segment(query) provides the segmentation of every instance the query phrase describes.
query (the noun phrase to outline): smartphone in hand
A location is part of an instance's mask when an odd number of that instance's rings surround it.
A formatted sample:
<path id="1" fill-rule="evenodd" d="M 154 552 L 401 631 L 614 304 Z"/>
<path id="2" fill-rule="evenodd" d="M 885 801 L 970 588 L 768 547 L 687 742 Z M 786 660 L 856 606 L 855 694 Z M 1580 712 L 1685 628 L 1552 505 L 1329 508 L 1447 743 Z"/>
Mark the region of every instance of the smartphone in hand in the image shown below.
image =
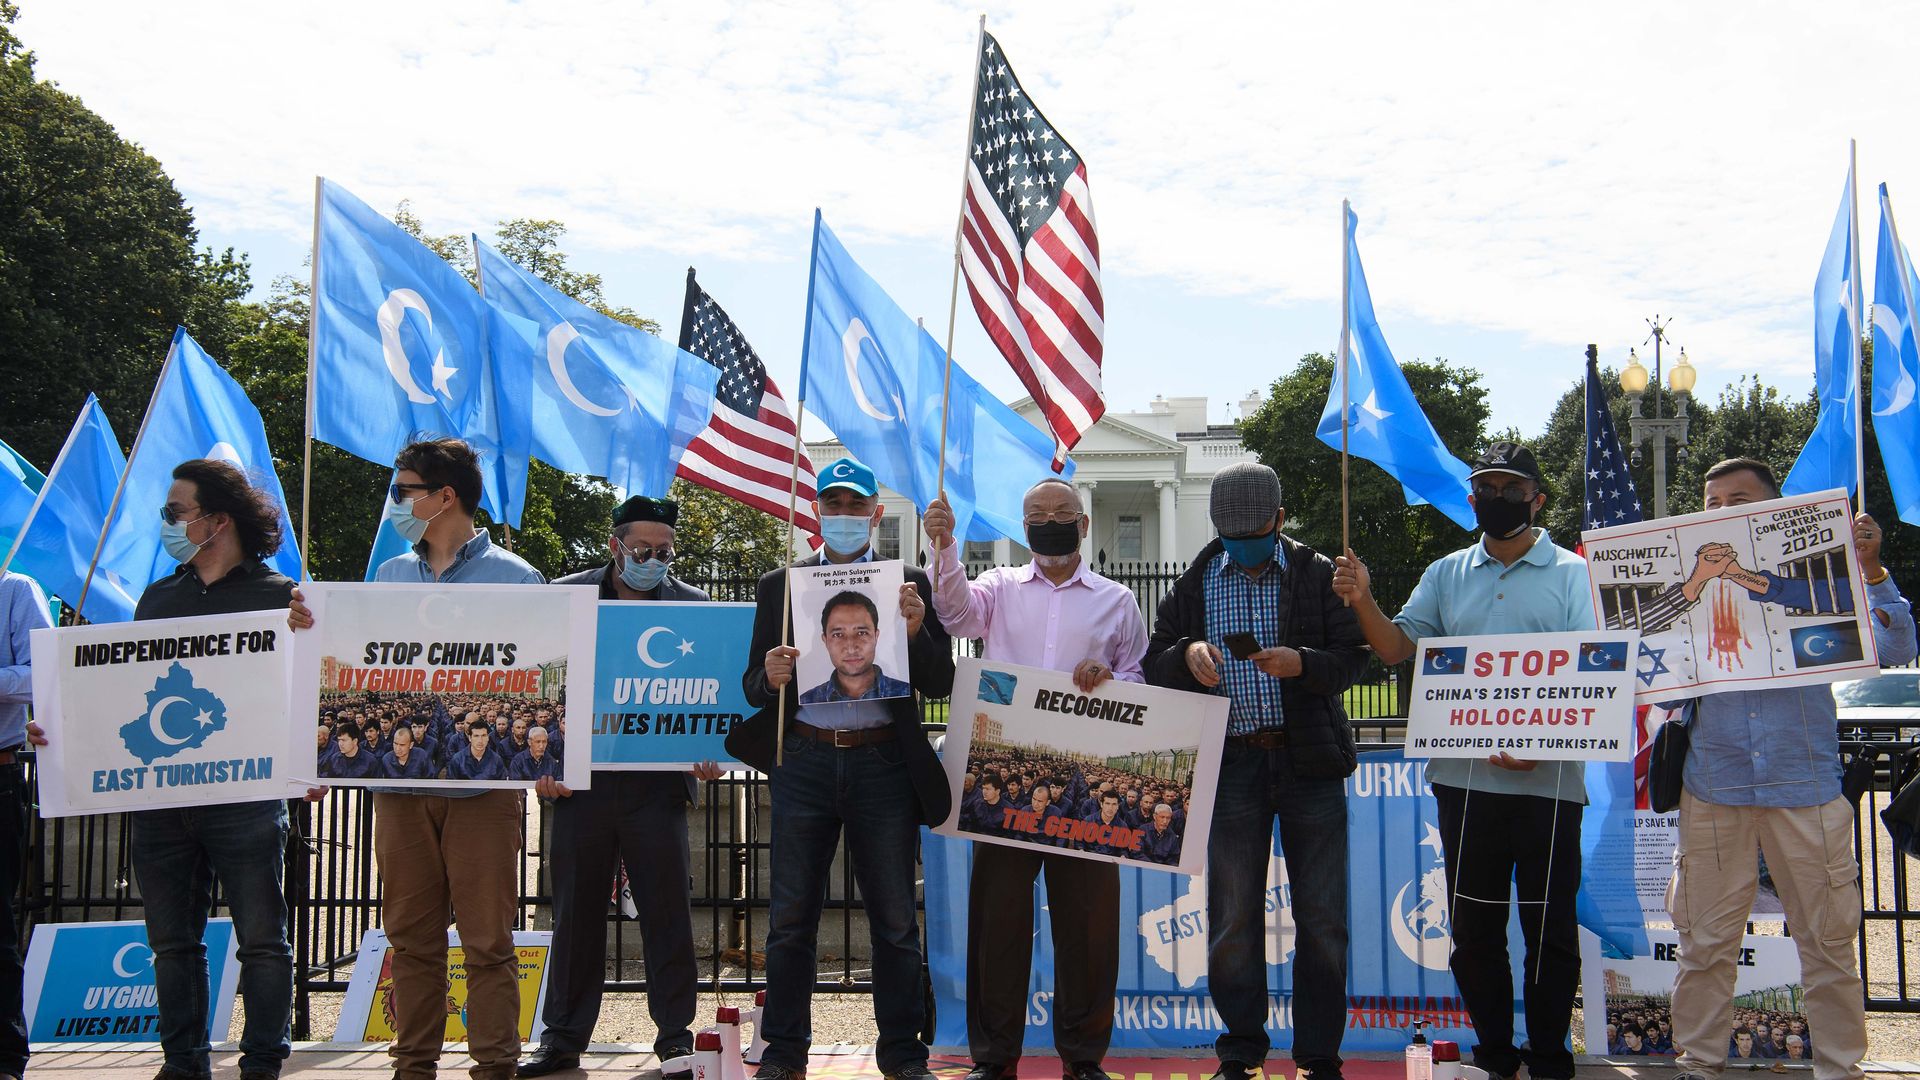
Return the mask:
<path id="1" fill-rule="evenodd" d="M 1249 631 L 1225 634 L 1222 643 L 1232 656 L 1240 660 L 1247 660 L 1262 649 L 1255 635 Z"/>

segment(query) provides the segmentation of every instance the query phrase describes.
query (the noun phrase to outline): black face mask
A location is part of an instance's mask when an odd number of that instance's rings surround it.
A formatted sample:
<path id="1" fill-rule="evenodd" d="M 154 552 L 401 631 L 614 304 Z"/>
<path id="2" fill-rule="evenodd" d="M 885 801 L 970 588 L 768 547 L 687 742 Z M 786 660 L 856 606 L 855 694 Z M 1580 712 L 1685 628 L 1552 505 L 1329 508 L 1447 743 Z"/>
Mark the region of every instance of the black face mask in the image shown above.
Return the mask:
<path id="1" fill-rule="evenodd" d="M 1532 524 L 1533 510 L 1532 500 L 1516 503 L 1497 497 L 1483 499 L 1475 498 L 1474 507 L 1476 520 L 1483 532 L 1497 540 L 1513 539 Z"/>
<path id="2" fill-rule="evenodd" d="M 1062 556 L 1074 553 L 1079 548 L 1080 538 L 1078 522 L 1030 524 L 1026 525 L 1027 548 L 1036 555 L 1049 556 Z"/>

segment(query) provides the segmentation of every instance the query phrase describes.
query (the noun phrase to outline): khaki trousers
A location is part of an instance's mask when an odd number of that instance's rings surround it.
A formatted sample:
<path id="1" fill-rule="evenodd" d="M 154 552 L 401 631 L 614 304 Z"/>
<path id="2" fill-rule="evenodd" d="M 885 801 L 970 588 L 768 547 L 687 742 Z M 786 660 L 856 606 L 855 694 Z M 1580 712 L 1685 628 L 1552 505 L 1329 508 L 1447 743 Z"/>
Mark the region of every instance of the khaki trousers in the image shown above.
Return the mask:
<path id="1" fill-rule="evenodd" d="M 512 1080 L 520 1049 L 517 967 L 512 935 L 518 898 L 517 867 L 524 812 L 523 792 L 496 789 L 470 798 L 375 793 L 374 851 L 383 887 L 383 924 L 393 950 L 393 999 L 396 1036 L 389 1050 L 397 1080 L 434 1080 L 449 1016 L 446 928 L 457 919 L 467 981 L 467 1028 L 474 1080 Z"/>
<path id="2" fill-rule="evenodd" d="M 1854 808 L 1842 797 L 1820 806 L 1789 808 L 1715 805 L 1682 793 L 1675 873 L 1668 892 L 1668 905 L 1679 939 L 1678 971 L 1670 1010 L 1678 1068 L 1717 1076 L 1726 1066 L 1732 1029 L 1737 957 L 1757 888 L 1757 850 L 1765 853 L 1798 953 L 1816 1080 L 1859 1080 L 1867 1048 L 1862 985 L 1857 966 L 1857 937 L 1861 922 L 1859 871 L 1853 852 Z"/>

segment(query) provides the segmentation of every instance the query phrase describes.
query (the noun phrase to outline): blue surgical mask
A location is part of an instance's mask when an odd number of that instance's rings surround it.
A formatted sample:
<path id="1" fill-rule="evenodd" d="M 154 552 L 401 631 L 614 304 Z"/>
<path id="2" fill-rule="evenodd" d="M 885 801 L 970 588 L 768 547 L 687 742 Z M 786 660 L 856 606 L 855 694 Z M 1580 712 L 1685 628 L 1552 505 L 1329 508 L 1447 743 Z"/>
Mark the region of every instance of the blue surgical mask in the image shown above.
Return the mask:
<path id="1" fill-rule="evenodd" d="M 161 539 L 163 547 L 170 558 L 179 563 L 189 563 L 204 545 L 192 542 L 187 535 L 187 529 L 190 522 L 179 522 L 171 524 L 163 523 L 161 529 Z"/>
<path id="2" fill-rule="evenodd" d="M 1269 561 L 1272 557 L 1277 541 L 1277 529 L 1260 536 L 1243 538 L 1222 538 L 1223 545 L 1232 560 L 1239 565 L 1249 569 Z"/>
<path id="3" fill-rule="evenodd" d="M 826 515 L 821 518 L 821 535 L 828 549 L 835 554 L 843 556 L 857 555 L 869 543 L 870 518 L 858 515 Z"/>
<path id="4" fill-rule="evenodd" d="M 409 498 L 399 503 L 387 502 L 384 509 L 385 519 L 409 544 L 418 544 L 425 535 L 432 520 L 438 517 L 444 510 L 427 519 L 421 519 L 413 516 L 414 498 Z"/>
<path id="5" fill-rule="evenodd" d="M 668 563 L 656 558 L 650 558 L 644 561 L 636 560 L 631 553 L 623 551 L 623 563 L 620 573 L 620 580 L 634 590 L 644 592 L 649 591 L 659 586 L 666 576 L 669 568 Z"/>

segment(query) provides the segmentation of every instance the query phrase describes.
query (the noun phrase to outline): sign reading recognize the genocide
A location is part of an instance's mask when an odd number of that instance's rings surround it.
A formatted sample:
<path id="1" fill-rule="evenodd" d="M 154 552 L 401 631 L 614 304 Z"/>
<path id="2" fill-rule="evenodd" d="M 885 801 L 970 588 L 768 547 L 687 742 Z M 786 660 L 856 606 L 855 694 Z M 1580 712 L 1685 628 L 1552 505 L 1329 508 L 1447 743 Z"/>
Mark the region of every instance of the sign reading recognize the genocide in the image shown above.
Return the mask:
<path id="1" fill-rule="evenodd" d="M 802 705 L 822 705 L 869 698 L 896 698 L 910 696 L 909 645 L 900 611 L 900 592 L 905 580 L 901 562 L 895 560 L 797 567 L 790 570 L 792 637 L 799 653 L 795 675 Z"/>
<path id="2" fill-rule="evenodd" d="M 733 762 L 722 745 L 729 730 L 753 712 L 746 701 L 740 677 L 747 665 L 755 606 L 749 603 L 602 601 L 599 606 L 595 677 L 593 759 L 596 770 L 680 770 L 702 761 Z"/>
<path id="3" fill-rule="evenodd" d="M 296 633 L 295 711 L 303 719 L 310 774 L 328 785 L 445 788 L 525 787 L 549 776 L 579 790 L 590 786 L 596 593 L 590 586 L 378 584 L 312 582 L 304 588 L 315 626 Z"/>
<path id="4" fill-rule="evenodd" d="M 1679 1049 L 1673 1042 L 1672 994 L 1678 969 L 1679 939 L 1673 930 L 1649 929 L 1650 954 L 1624 958 L 1605 949 L 1598 937 L 1583 929 L 1581 937 L 1586 1048 L 1589 1055 L 1610 1057 L 1675 1056 Z M 1735 959 L 1731 1025 L 1724 1034 L 1729 1067 L 1779 1067 L 1811 1062 L 1813 1044 L 1819 1033 L 1809 1027 L 1797 951 L 1791 938 L 1746 934 Z"/>
<path id="5" fill-rule="evenodd" d="M 1407 755 L 1432 758 L 1484 758 L 1505 752 L 1526 760 L 1629 760 L 1633 754 L 1633 676 L 1630 666 L 1637 638 L 1636 632 L 1579 632 L 1424 638 L 1418 643 L 1407 730 Z"/>
<path id="6" fill-rule="evenodd" d="M 35 926 L 24 965 L 24 1011 L 30 1043 L 157 1043 L 160 1039 L 153 956 L 142 920 L 88 923 L 43 923 Z M 223 1042 L 229 1029 L 240 970 L 231 918 L 209 919 L 203 937 L 209 968 L 207 1038 L 212 1042 Z"/>
<path id="7" fill-rule="evenodd" d="M 1109 679 L 1085 694 L 1075 686 L 1070 673 L 963 657 L 958 661 L 943 760 L 953 790 L 960 794 L 948 819 L 934 831 L 958 838 L 1194 874 L 1204 867 L 1228 709 L 1227 699 Z"/>
<path id="8" fill-rule="evenodd" d="M 290 637 L 284 609 L 272 611 L 33 630 L 32 635 L 35 714 L 50 738 L 38 757 L 40 815 L 47 818 L 160 807 L 206 805 L 298 797 L 306 786 L 295 781 L 305 767 L 298 737 L 289 719 Z"/>
<path id="9" fill-rule="evenodd" d="M 1833 491 L 1649 521 L 1582 533 L 1596 610 L 1607 629 L 1637 629 L 1642 637 L 1632 663 L 1640 702 L 1670 701 L 1730 690 L 1794 687 L 1877 674 L 1878 656 L 1869 620 L 1852 534 L 1851 512 L 1843 491 Z"/>
<path id="10" fill-rule="evenodd" d="M 337 1042 L 381 1042 L 395 1039 L 395 1012 L 393 1004 L 393 949 L 382 929 L 366 930 L 339 1015 L 333 1039 Z M 538 1041 L 545 1027 L 541 1019 L 547 990 L 551 931 L 513 931 L 519 1004 L 518 1035 L 523 1042 Z M 448 982 L 445 1042 L 465 1042 L 467 1035 L 468 982 L 464 965 L 464 954 L 456 930 L 448 930 Z"/>

